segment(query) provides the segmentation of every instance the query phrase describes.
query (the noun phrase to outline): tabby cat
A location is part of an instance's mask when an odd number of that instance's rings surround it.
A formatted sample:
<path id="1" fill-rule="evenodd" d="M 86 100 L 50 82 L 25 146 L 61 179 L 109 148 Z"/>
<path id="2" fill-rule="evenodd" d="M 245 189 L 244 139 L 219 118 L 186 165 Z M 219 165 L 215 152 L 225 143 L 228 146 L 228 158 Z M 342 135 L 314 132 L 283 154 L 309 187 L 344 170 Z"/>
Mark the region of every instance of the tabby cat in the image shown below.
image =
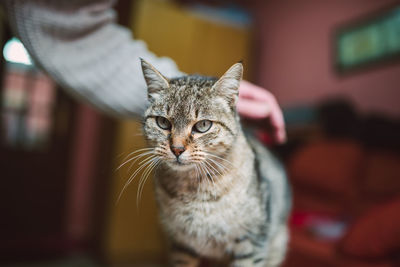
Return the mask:
<path id="1" fill-rule="evenodd" d="M 170 79 L 165 77 L 151 65 L 141 59 L 143 73 L 148 89 L 149 106 L 145 113 L 144 124 L 144 133 L 152 150 L 153 165 L 157 165 L 155 177 L 155 187 L 162 225 L 171 243 L 171 266 L 199 266 L 200 258 L 208 258 L 228 261 L 230 266 L 279 266 L 284 258 L 288 237 L 287 222 L 290 203 L 290 197 L 285 173 L 281 165 L 268 150 L 251 138 L 246 138 L 242 130 L 235 107 L 238 96 L 238 89 L 242 76 L 243 68 L 241 63 L 235 64 L 219 79 L 191 75 Z"/>

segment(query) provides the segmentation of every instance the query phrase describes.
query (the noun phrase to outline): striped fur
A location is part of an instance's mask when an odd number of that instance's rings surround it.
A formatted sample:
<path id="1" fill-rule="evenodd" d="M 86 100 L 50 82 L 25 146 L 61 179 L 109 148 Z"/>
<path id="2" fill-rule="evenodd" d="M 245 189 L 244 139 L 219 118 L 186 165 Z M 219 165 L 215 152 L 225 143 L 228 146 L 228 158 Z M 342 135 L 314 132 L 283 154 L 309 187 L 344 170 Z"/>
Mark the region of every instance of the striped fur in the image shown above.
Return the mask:
<path id="1" fill-rule="evenodd" d="M 246 138 L 241 128 L 235 106 L 238 94 L 238 89 L 242 74 L 242 65 L 238 63 L 232 66 L 219 80 L 200 76 L 188 76 L 172 79 L 165 78 L 147 62 L 142 61 L 142 67 L 149 90 L 150 105 L 145 114 L 144 132 L 150 146 L 154 148 L 154 154 L 160 163 L 156 171 L 155 186 L 161 221 L 171 244 L 171 266 L 198 266 L 200 258 L 205 257 L 220 260 L 228 260 L 231 266 L 279 266 L 284 257 L 288 238 L 287 219 L 290 206 L 290 196 L 285 173 L 281 165 L 268 150 L 251 138 Z M 203 133 L 196 130 L 196 123 L 202 120 L 212 121 L 211 129 Z M 160 116 L 170 121 L 170 128 L 166 129 L 161 128 L 157 121 Z M 174 149 L 179 146 L 180 151 L 177 155 Z"/>

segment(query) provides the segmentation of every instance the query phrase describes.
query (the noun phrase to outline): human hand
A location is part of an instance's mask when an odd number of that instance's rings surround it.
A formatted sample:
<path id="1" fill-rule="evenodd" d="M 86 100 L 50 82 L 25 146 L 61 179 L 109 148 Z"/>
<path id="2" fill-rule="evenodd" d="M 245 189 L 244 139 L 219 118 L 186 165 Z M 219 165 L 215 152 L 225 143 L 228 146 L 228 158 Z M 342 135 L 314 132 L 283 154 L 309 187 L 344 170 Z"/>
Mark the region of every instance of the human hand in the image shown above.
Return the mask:
<path id="1" fill-rule="evenodd" d="M 271 132 L 273 139 L 278 143 L 284 143 L 286 140 L 286 136 L 285 125 L 283 115 L 281 110 L 274 96 L 268 91 L 247 81 L 242 80 L 239 90 L 239 98 L 237 104 L 237 110 L 241 116 L 251 119 L 259 120 L 264 119 L 268 119 L 270 124 Z"/>

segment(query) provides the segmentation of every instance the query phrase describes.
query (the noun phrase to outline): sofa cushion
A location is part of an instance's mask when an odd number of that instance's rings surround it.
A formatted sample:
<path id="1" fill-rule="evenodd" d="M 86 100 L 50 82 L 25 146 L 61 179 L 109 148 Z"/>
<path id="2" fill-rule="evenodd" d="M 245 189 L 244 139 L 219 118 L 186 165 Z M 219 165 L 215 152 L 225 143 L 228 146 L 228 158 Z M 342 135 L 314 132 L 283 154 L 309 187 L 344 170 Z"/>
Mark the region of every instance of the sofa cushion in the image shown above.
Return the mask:
<path id="1" fill-rule="evenodd" d="M 327 141 L 320 141 L 307 145 L 301 149 L 294 155 L 289 163 L 289 175 L 295 184 L 304 187 L 316 189 L 322 194 L 334 194 L 341 198 L 346 198 L 351 197 L 358 193 L 358 187 L 356 184 L 361 173 L 363 160 L 363 154 L 362 149 L 359 144 L 349 140 L 331 140 Z"/>
<path id="2" fill-rule="evenodd" d="M 391 197 L 400 192 L 400 155 L 393 152 L 386 151 L 375 150 L 368 152 L 366 157 L 364 177 L 363 192 L 365 197 L 372 200 L 376 200 Z"/>
<path id="3" fill-rule="evenodd" d="M 345 253 L 352 256 L 375 259 L 389 257 L 400 254 L 400 196 L 388 202 L 376 206 L 358 218 L 352 225 L 343 239 L 340 243 L 340 250 Z"/>

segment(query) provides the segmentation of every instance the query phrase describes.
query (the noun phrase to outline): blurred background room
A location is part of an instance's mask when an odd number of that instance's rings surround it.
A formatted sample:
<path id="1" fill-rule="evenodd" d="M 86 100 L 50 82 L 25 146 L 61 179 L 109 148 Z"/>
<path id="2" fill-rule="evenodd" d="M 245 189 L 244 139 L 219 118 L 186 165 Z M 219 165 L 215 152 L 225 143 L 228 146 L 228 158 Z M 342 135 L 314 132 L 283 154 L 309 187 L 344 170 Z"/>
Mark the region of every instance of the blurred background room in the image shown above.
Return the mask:
<path id="1" fill-rule="evenodd" d="M 265 131 L 268 121 L 253 122 L 247 126 L 256 131 L 261 140 L 275 151 L 285 163 L 294 194 L 289 252 L 284 266 L 387 267 L 400 266 L 400 2 L 396 0 L 342 0 L 332 1 L 310 0 L 205 0 L 201 1 L 121 0 L 116 3 L 119 23 L 131 29 L 135 38 L 145 40 L 150 50 L 158 55 L 171 57 L 183 72 L 219 76 L 235 62 L 243 59 L 246 79 L 271 91 L 283 108 L 289 141 L 282 145 L 274 145 Z M 0 86 L 0 266 L 22 267 L 61 266 L 166 266 L 166 244 L 159 226 L 151 178 L 145 185 L 140 203 L 136 199 L 138 183 L 133 181 L 117 203 L 117 199 L 126 181 L 139 165 L 118 167 L 131 151 L 145 147 L 140 122 L 108 116 L 72 97 L 34 64 L 21 43 L 13 36 L 6 19 L 5 10 L 0 10 L 0 40 L 2 47 Z"/>

